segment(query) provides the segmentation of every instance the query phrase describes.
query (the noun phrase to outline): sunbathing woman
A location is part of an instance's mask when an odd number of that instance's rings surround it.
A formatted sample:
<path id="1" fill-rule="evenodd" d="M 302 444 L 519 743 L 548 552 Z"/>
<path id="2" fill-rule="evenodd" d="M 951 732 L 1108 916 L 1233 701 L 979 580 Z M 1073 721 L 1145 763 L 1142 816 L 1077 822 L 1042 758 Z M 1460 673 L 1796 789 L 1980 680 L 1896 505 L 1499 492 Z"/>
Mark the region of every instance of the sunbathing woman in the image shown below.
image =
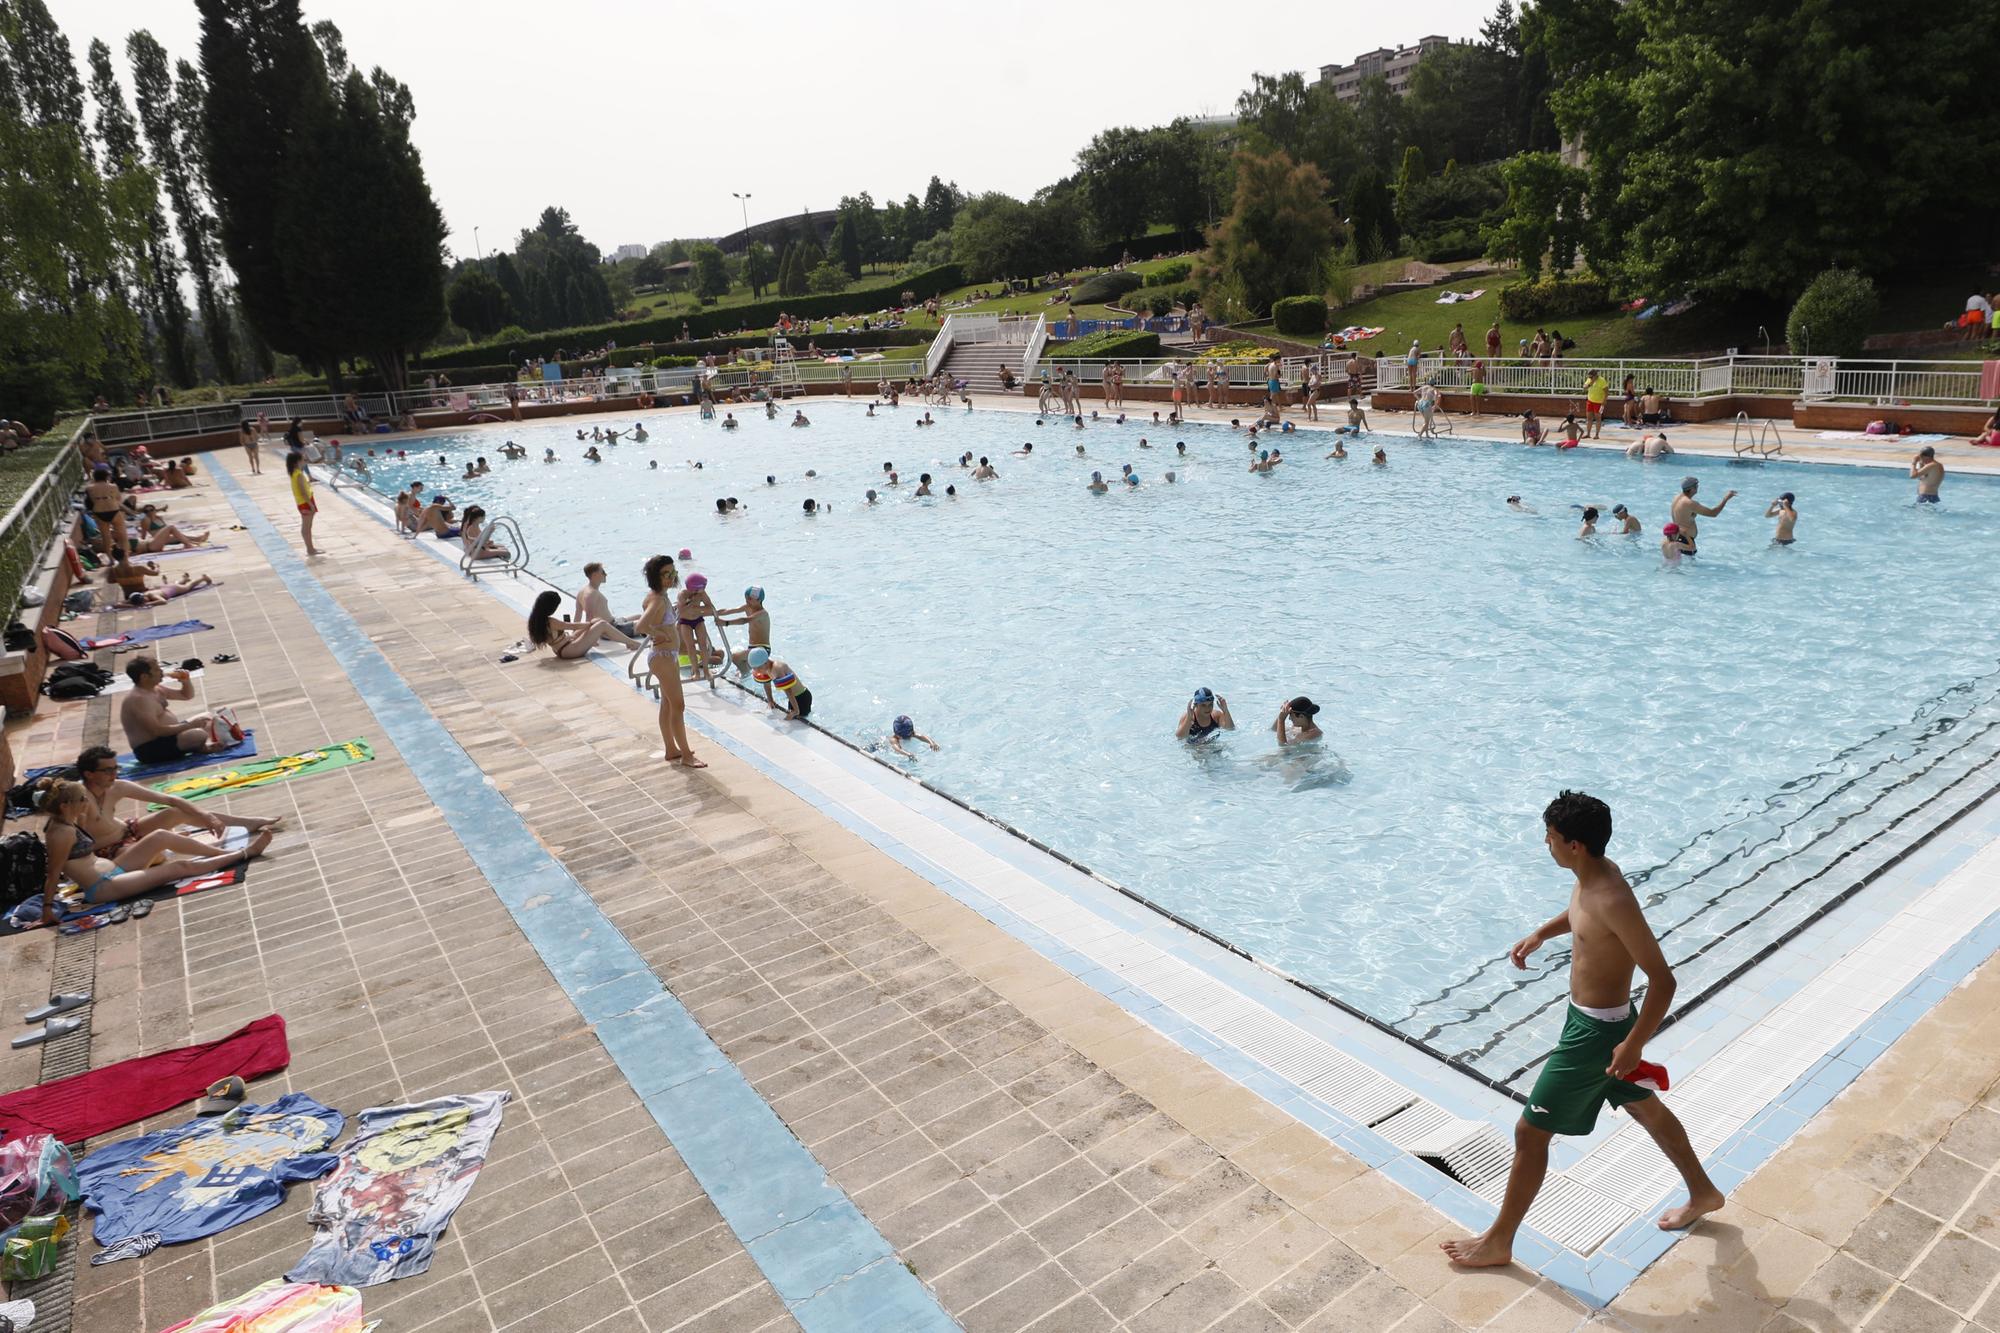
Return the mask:
<path id="1" fill-rule="evenodd" d="M 269 829 L 260 831 L 239 851 L 218 852 L 214 845 L 169 830 L 147 833 L 125 847 L 114 860 L 96 855 L 96 842 L 78 823 L 88 816 L 91 798 L 81 782 L 62 779 L 48 788 L 40 806 L 48 816 L 44 831 L 48 870 L 43 892 L 43 925 L 56 921 L 57 885 L 65 875 L 81 887 L 86 905 L 106 904 L 133 897 L 177 880 L 214 873 L 263 854 L 274 835 Z M 174 859 L 158 860 L 169 854 L 179 854 Z"/>
<path id="2" fill-rule="evenodd" d="M 573 621 L 553 617 L 561 602 L 561 594 L 548 589 L 538 596 L 527 620 L 527 637 L 534 648 L 550 648 L 557 658 L 565 660 L 582 659 L 602 639 L 609 638 L 629 648 L 644 646 L 644 640 L 626 635 L 607 620 Z"/>
<path id="3" fill-rule="evenodd" d="M 139 525 L 142 533 L 138 550 L 144 553 L 160 553 L 172 545 L 200 546 L 206 543 L 211 535 L 207 532 L 188 534 L 159 516 L 154 505 L 148 503 L 142 507 Z"/>
<path id="4" fill-rule="evenodd" d="M 157 563 L 147 562 L 143 567 L 132 563 L 122 550 L 115 555 L 113 564 L 107 572 L 107 580 L 118 585 L 126 604 L 133 606 L 162 605 L 178 597 L 212 584 L 214 580 L 206 572 L 198 577 L 184 575 L 178 583 L 166 581 L 154 588 L 147 588 L 146 583 L 148 575 L 159 575 Z"/>

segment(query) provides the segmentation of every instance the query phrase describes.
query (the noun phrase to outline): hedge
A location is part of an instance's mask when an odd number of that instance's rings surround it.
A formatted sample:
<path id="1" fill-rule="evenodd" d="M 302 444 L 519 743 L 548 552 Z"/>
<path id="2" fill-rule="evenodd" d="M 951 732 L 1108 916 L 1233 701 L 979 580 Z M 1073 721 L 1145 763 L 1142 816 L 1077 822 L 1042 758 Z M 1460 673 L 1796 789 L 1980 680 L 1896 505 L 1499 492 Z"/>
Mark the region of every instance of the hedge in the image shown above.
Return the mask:
<path id="1" fill-rule="evenodd" d="M 1126 270 L 1100 273 L 1084 280 L 1073 289 L 1071 300 L 1078 303 L 1091 304 L 1106 303 L 1129 292 L 1139 289 L 1144 284 L 1140 274 Z"/>
<path id="2" fill-rule="evenodd" d="M 1144 276 L 1144 285 L 1148 287 L 1169 286 L 1183 282 L 1191 275 L 1193 267 L 1192 262 L 1187 260 L 1175 260 Z"/>
<path id="3" fill-rule="evenodd" d="M 683 326 L 692 340 L 741 329 L 768 330 L 783 313 L 798 318 L 869 315 L 898 305 L 905 290 L 920 301 L 964 285 L 963 275 L 957 265 L 948 264 L 875 286 L 842 293 L 791 297 L 703 311 L 576 328 L 545 331 L 511 339 L 497 339 L 412 359 L 424 371 L 552 356 L 557 349 L 595 348 L 614 340 L 621 345 L 680 342 Z"/>
<path id="4" fill-rule="evenodd" d="M 1063 344 L 1052 344 L 1045 353 L 1045 358 L 1053 360 L 1078 359 L 1135 359 L 1157 357 L 1162 353 L 1161 339 L 1158 334 L 1136 330 L 1105 330 Z"/>
<path id="5" fill-rule="evenodd" d="M 1319 335 L 1327 329 L 1327 308 L 1323 298 L 1315 294 L 1282 298 L 1272 305 L 1273 326 L 1276 332 L 1287 335 Z"/>
<path id="6" fill-rule="evenodd" d="M 1609 306 L 1611 302 L 1608 284 L 1598 279 L 1560 280 L 1546 278 L 1537 282 L 1515 284 L 1502 288 L 1499 294 L 1500 312 L 1507 320 L 1527 322 L 1595 313 Z"/>

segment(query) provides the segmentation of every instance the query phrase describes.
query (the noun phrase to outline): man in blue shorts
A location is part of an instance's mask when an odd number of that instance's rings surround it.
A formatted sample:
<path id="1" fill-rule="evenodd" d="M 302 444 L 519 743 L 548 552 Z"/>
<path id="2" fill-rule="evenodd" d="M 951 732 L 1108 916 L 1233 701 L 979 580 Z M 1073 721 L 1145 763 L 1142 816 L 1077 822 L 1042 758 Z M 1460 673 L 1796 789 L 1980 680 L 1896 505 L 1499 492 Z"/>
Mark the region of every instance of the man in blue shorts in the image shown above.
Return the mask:
<path id="1" fill-rule="evenodd" d="M 1665 1087 L 1665 1071 L 1642 1062 L 1644 1046 L 1670 1011 L 1676 981 L 1620 868 L 1603 855 L 1612 831 L 1611 813 L 1602 800 L 1565 790 L 1544 811 L 1545 841 L 1555 862 L 1576 876 L 1569 906 L 1511 948 L 1510 959 L 1518 969 L 1545 941 L 1565 934 L 1573 936 L 1569 1007 L 1560 1039 L 1540 1074 L 1516 1128 L 1516 1153 L 1500 1212 L 1484 1234 L 1440 1243 L 1454 1264 L 1472 1267 L 1510 1264 L 1514 1237 L 1544 1180 L 1552 1136 L 1590 1134 L 1603 1105 L 1621 1107 L 1648 1132 L 1679 1171 L 1689 1191 L 1689 1201 L 1662 1214 L 1656 1223 L 1664 1230 L 1682 1229 L 1723 1206 L 1724 1196 L 1706 1174 L 1682 1124 L 1638 1077 Z M 1633 1014 L 1631 991 L 1634 970 L 1644 970 L 1649 983 L 1641 1010 Z"/>

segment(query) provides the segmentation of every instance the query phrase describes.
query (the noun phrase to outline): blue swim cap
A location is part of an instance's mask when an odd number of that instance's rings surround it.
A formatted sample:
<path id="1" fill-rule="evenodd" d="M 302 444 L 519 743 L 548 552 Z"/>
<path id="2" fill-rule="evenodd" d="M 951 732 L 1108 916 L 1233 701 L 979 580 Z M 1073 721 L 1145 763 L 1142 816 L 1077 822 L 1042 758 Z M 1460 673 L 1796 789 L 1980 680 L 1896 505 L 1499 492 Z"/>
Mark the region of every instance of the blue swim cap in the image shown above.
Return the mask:
<path id="1" fill-rule="evenodd" d="M 906 715 L 899 715 L 894 720 L 892 725 L 895 736 L 905 739 L 911 738 L 914 734 L 914 724 L 911 718 Z"/>
<path id="2" fill-rule="evenodd" d="M 770 654 L 768 649 L 761 646 L 750 648 L 746 659 L 749 666 L 753 668 L 760 668 L 766 665 L 770 659 Z"/>
<path id="3" fill-rule="evenodd" d="M 1125 479 L 1129 485 L 1138 485 L 1140 481 L 1140 475 L 1134 472 L 1127 474 Z"/>
<path id="4" fill-rule="evenodd" d="M 1212 690 L 1207 687 L 1198 687 L 1192 697 L 1194 703 L 1199 704 L 1212 703 L 1214 698 Z"/>
<path id="5" fill-rule="evenodd" d="M 762 603 L 765 597 L 764 590 L 761 586 L 752 585 L 745 588 L 744 595 L 746 600 L 754 599 Z"/>

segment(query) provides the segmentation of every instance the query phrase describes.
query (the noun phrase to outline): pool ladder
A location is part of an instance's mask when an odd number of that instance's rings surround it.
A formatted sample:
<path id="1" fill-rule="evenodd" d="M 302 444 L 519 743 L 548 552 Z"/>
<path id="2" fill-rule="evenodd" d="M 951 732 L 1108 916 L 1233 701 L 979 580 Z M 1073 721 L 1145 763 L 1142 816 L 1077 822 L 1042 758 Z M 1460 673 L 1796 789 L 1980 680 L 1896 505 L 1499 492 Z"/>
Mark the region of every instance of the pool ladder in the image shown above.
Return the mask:
<path id="1" fill-rule="evenodd" d="M 648 643 L 632 651 L 628 659 L 627 674 L 635 688 L 658 697 L 659 686 L 650 665 L 652 646 Z M 711 638 L 720 642 L 722 662 L 711 668 L 707 681 L 710 690 L 714 691 L 735 660 L 726 629 L 718 619 L 712 622 Z M 680 670 L 683 683 L 700 679 L 700 672 L 691 663 Z"/>
<path id="2" fill-rule="evenodd" d="M 508 553 L 503 557 L 480 557 L 469 548 L 461 555 L 459 565 L 462 573 L 476 581 L 481 573 L 505 573 L 517 578 L 531 558 L 527 541 L 518 524 L 511 516 L 502 515 L 488 520 L 481 542 L 482 549 L 487 544 L 498 545 Z"/>
<path id="3" fill-rule="evenodd" d="M 1758 461 L 1782 454 L 1782 437 L 1774 421 L 1754 422 L 1745 411 L 1739 411 L 1734 418 L 1731 443 L 1734 456 L 1738 461 Z"/>

